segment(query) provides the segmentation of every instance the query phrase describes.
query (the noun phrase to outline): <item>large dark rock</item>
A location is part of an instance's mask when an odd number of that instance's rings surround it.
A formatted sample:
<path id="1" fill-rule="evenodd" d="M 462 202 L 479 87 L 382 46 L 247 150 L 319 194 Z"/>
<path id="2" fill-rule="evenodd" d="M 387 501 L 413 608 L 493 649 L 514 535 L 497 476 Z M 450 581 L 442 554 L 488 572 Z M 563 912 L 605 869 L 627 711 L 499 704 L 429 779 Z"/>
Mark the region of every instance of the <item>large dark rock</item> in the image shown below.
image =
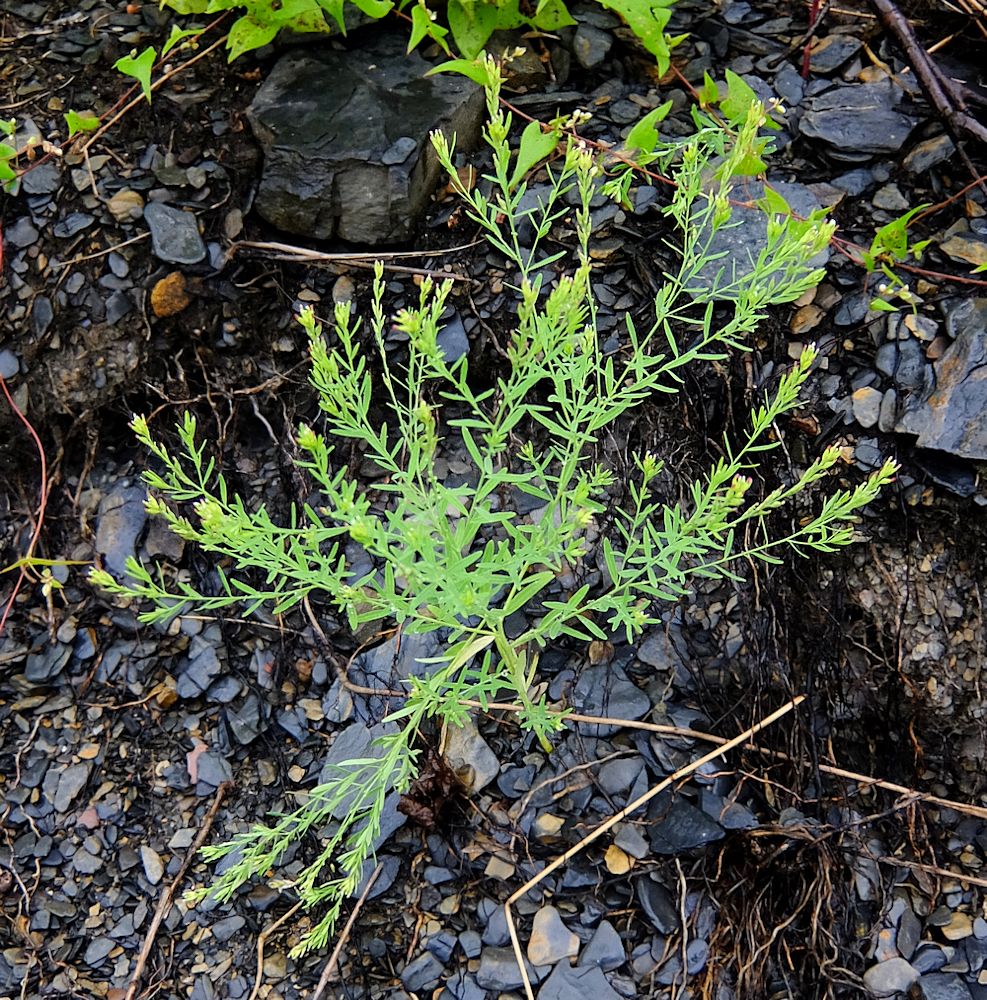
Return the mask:
<path id="1" fill-rule="evenodd" d="M 875 155 L 898 154 L 917 123 L 915 119 L 896 110 L 902 91 L 885 80 L 881 82 L 837 87 L 811 98 L 808 102 L 799 127 L 802 134 L 825 143 L 831 156 L 837 160 L 857 162 Z"/>
<path id="2" fill-rule="evenodd" d="M 454 73 L 425 77 L 430 65 L 415 53 L 405 53 L 406 39 L 384 34 L 368 46 L 350 51 L 290 52 L 280 60 L 259 91 L 247 115 L 266 156 L 264 170 L 256 201 L 257 211 L 269 222 L 285 231 L 320 239 L 339 238 L 363 244 L 393 243 L 407 239 L 436 184 L 440 168 L 427 134 L 439 128 L 450 138 L 455 132 L 459 148 L 473 147 L 479 134 L 484 98 L 479 86 Z"/>
<path id="3" fill-rule="evenodd" d="M 896 432 L 917 435 L 917 447 L 941 451 L 972 461 L 987 461 L 987 297 L 959 302 L 948 311 L 946 323 L 947 331 L 954 341 L 934 366 L 934 377 L 927 391 L 908 406 L 896 425 Z"/>

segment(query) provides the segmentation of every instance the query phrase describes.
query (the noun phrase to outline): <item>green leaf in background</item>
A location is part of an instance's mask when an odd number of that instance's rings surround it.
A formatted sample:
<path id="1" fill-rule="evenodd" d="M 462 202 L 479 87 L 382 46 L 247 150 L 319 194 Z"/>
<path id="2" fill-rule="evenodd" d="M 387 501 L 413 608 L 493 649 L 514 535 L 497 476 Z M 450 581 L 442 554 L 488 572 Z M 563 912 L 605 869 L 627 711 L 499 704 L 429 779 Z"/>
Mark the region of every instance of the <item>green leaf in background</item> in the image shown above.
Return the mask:
<path id="1" fill-rule="evenodd" d="M 742 125 L 746 118 L 751 105 L 758 100 L 756 93 L 744 80 L 730 69 L 726 69 L 725 77 L 728 88 L 727 94 L 720 103 L 720 109 L 722 113 L 730 123 L 736 126 Z"/>
<path id="2" fill-rule="evenodd" d="M 540 0 L 536 8 L 535 16 L 531 20 L 533 27 L 543 31 L 555 31 L 562 27 L 574 25 L 576 21 L 571 16 L 563 0 Z"/>
<path id="3" fill-rule="evenodd" d="M 93 113 L 88 111 L 78 112 L 70 109 L 64 116 L 69 132 L 69 139 L 79 133 L 95 131 L 99 126 L 99 118 Z"/>
<path id="4" fill-rule="evenodd" d="M 670 99 L 646 114 L 632 128 L 624 141 L 625 148 L 629 150 L 636 150 L 647 153 L 653 152 L 658 142 L 659 136 L 655 126 L 664 120 L 672 109 L 673 103 Z"/>
<path id="5" fill-rule="evenodd" d="M 280 24 L 262 24 L 248 17 L 241 17 L 233 25 L 229 33 L 227 44 L 228 48 L 228 61 L 231 62 L 246 52 L 262 47 L 272 41 L 280 29 Z"/>
<path id="6" fill-rule="evenodd" d="M 161 51 L 162 59 L 173 49 L 189 38 L 198 36 L 202 33 L 203 29 L 199 27 L 193 27 L 185 29 L 180 28 L 176 25 L 172 25 L 171 32 Z"/>
<path id="7" fill-rule="evenodd" d="M 319 5 L 333 20 L 342 34 L 346 35 L 346 27 L 344 17 L 344 0 L 317 0 Z"/>
<path id="8" fill-rule="evenodd" d="M 521 137 L 514 170 L 510 180 L 510 188 L 514 189 L 534 166 L 551 155 L 557 147 L 561 134 L 556 130 L 544 132 L 539 122 L 531 121 L 525 128 Z"/>
<path id="9" fill-rule="evenodd" d="M 392 10 L 394 5 L 388 0 L 352 0 L 353 4 L 364 13 L 373 18 L 380 19 L 384 17 Z"/>
<path id="10" fill-rule="evenodd" d="M 452 53 L 446 39 L 449 33 L 448 29 L 438 23 L 434 13 L 430 11 L 423 0 L 419 0 L 410 9 L 412 28 L 407 51 L 411 52 L 419 45 L 424 38 L 428 37 L 437 43 L 448 56 Z"/>
<path id="11" fill-rule="evenodd" d="M 671 8 L 676 0 L 599 0 L 601 5 L 619 15 L 626 23 L 642 44 L 656 59 L 659 74 L 663 75 L 670 68 L 670 49 L 677 40 L 670 40 L 664 32 L 671 15 Z"/>
<path id="12" fill-rule="evenodd" d="M 136 55 L 136 50 L 132 50 L 131 54 L 117 60 L 114 64 L 114 68 L 125 75 L 134 79 L 140 84 L 143 95 L 147 101 L 151 103 L 151 72 L 157 56 L 156 50 L 152 47 L 147 47 L 140 55 Z"/>
<path id="13" fill-rule="evenodd" d="M 481 86 L 487 85 L 488 77 L 488 70 L 481 64 L 474 60 L 460 59 L 452 59 L 429 70 L 426 75 L 431 75 L 443 72 L 457 73 L 466 77 Z"/>
<path id="14" fill-rule="evenodd" d="M 459 0 L 450 0 L 447 10 L 449 25 L 457 48 L 466 58 L 471 59 L 478 55 L 494 31 L 508 26 L 503 23 L 499 9 L 489 4 L 471 4 L 467 6 Z"/>
<path id="15" fill-rule="evenodd" d="M 899 311 L 898 307 L 887 301 L 881 298 L 876 298 L 870 302 L 869 307 L 872 310 L 882 312 L 889 312 L 893 313 Z"/>

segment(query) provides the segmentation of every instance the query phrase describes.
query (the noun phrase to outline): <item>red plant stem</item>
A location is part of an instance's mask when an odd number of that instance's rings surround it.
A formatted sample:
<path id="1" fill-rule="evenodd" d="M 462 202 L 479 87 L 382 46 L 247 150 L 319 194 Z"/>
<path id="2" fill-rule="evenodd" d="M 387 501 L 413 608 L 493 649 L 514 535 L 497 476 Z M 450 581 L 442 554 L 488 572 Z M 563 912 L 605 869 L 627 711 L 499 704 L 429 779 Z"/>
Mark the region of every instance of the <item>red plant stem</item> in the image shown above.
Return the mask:
<path id="1" fill-rule="evenodd" d="M 23 559 L 28 561 L 33 554 L 41 535 L 49 492 L 46 457 L 42 443 L 36 431 L 15 402 L 10 392 L 5 379 L 0 374 L 0 388 L 13 412 L 24 425 L 34 442 L 39 455 L 41 467 L 41 479 L 40 496 L 37 517 L 29 545 Z M 13 591 L 4 608 L 0 621 L 0 636 L 2 636 L 7 619 L 26 576 L 26 567 L 22 563 Z"/>
<path id="2" fill-rule="evenodd" d="M 810 72 L 811 48 L 814 34 L 819 16 L 822 0 L 812 0 L 809 15 L 809 38 L 807 38 L 803 49 L 801 75 L 803 79 L 808 79 Z"/>

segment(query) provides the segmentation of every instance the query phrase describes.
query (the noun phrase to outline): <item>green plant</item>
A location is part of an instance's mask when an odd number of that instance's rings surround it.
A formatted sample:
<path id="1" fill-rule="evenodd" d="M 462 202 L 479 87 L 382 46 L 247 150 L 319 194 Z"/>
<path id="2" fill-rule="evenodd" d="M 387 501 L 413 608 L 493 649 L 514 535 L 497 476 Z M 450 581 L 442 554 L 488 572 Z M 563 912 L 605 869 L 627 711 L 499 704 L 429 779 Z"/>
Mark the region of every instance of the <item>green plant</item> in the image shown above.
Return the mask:
<path id="1" fill-rule="evenodd" d="M 919 261 L 930 240 L 910 242 L 907 228 L 915 216 L 930 206 L 927 202 L 911 209 L 878 229 L 868 249 L 860 252 L 860 260 L 869 274 L 881 273 L 885 279 L 879 287 L 879 295 L 871 301 L 870 308 L 877 311 L 896 312 L 899 307 L 889 300 L 898 298 L 914 310 L 919 300 L 900 276 L 894 270 L 895 265 L 905 263 L 911 259 Z"/>
<path id="2" fill-rule="evenodd" d="M 21 175 L 36 159 L 39 149 L 45 156 L 62 154 L 62 148 L 46 141 L 36 131 L 18 135 L 17 118 L 0 119 L 0 141 L 0 156 L 0 190 L 9 195 L 15 195 L 19 192 Z M 81 133 L 95 131 L 99 125 L 99 119 L 90 111 L 77 112 L 71 109 L 64 114 L 69 140 Z"/>
<path id="3" fill-rule="evenodd" d="M 495 31 L 524 28 L 550 33 L 574 22 L 563 0 L 540 0 L 522 5 L 521 0 L 450 0 L 445 4 L 428 5 L 425 0 L 161 0 L 161 5 L 184 15 L 211 14 L 233 11 L 240 12 L 232 26 L 227 43 L 230 60 L 271 42 L 280 30 L 307 32 L 346 31 L 346 2 L 376 21 L 394 10 L 411 22 L 409 52 L 427 37 L 438 45 L 450 55 L 449 34 L 456 53 L 470 60 L 479 54 Z M 603 6 L 617 13 L 655 58 L 662 73 L 668 69 L 670 48 L 678 41 L 665 35 L 674 0 L 597 0 Z"/>
<path id="4" fill-rule="evenodd" d="M 661 462 L 654 454 L 639 454 L 623 510 L 600 547 L 608 578 L 598 589 L 546 595 L 566 565 L 578 567 L 591 551 L 586 532 L 605 513 L 604 492 L 615 487 L 612 471 L 591 461 L 603 430 L 656 393 L 677 393 L 685 364 L 722 359 L 756 328 L 769 304 L 795 300 L 822 277 L 809 263 L 831 237 L 831 223 L 767 215 L 768 245 L 740 277 L 725 259 L 712 286 L 694 280 L 710 259 L 711 240 L 730 220 L 730 180 L 755 152 L 766 114 L 755 100 L 731 143 L 704 133 L 679 147 L 675 191 L 665 213 L 674 226 L 679 263 L 655 298 L 656 322 L 643 333 L 626 317 L 626 348 L 619 361 L 600 352 L 591 277 L 589 205 L 600 176 L 594 157 L 574 140 L 548 170 L 549 190 L 537 208 L 525 208 L 525 168 L 552 153 L 558 140 L 526 129 L 519 155 L 510 148 L 511 117 L 499 108 L 500 70 L 488 59 L 482 61 L 490 118 L 485 134 L 493 165 L 483 184 L 471 190 L 457 184 L 452 150 L 439 133 L 432 140 L 470 215 L 519 273 L 517 319 L 508 348 L 509 366 L 494 388 L 477 392 L 469 382 L 467 361 L 447 362 L 437 338 L 452 283 L 422 282 L 419 302 L 392 320 L 408 341 L 401 363 L 385 350 L 384 272 L 376 268 L 367 344 L 347 302 L 334 308 L 331 346 L 310 309 L 302 312 L 325 430 L 299 427 L 296 462 L 317 484 L 321 500 L 291 512 L 286 526 L 232 494 L 187 414 L 178 429 L 177 454 L 153 437 L 145 418 L 135 418 L 133 428 L 158 464 L 144 476 L 152 492 L 146 506 L 180 536 L 217 555 L 218 592 L 209 595 L 129 560 L 130 583 L 95 570 L 91 580 L 112 593 L 154 602 L 141 619 L 158 622 L 191 609 L 201 612 L 272 603 L 281 613 L 314 594 L 346 614 L 352 627 L 387 619 L 412 632 L 440 632 L 447 644 L 423 677 L 413 679 L 375 758 L 346 761 L 294 811 L 206 850 L 207 859 L 229 858 L 232 864 L 197 896 L 231 897 L 248 879 L 273 870 L 289 844 L 316 830 L 323 839 L 315 859 L 291 885 L 305 903 L 327 908 L 297 949 L 324 945 L 347 897 L 359 884 L 377 836 L 386 795 L 408 788 L 416 773 L 418 734 L 431 718 L 462 724 L 469 701 L 485 704 L 506 692 L 520 707 L 520 721 L 548 749 L 566 714 L 548 705 L 538 679 L 538 653 L 552 640 L 605 638 L 615 628 L 632 637 L 660 621 L 659 603 L 685 595 L 691 577 L 731 577 L 737 560 L 778 561 L 780 550 L 828 552 L 854 539 L 854 516 L 894 474 L 890 463 L 856 487 L 838 490 L 781 536 L 769 532 L 769 515 L 827 476 L 839 457 L 829 448 L 793 481 L 752 500 L 753 480 L 745 475 L 774 444 L 769 435 L 777 419 L 796 406 L 816 354 L 809 348 L 752 415 L 750 430 L 688 492 L 688 502 L 664 502 L 656 491 Z M 571 217 L 577 246 L 574 272 L 545 278 L 564 253 L 544 248 L 553 225 Z M 354 442 L 383 474 L 373 489 L 360 485 L 334 451 L 333 442 Z M 451 487 L 434 470 L 443 442 L 470 456 L 475 476 Z M 537 520 L 520 517 L 501 501 L 514 489 L 545 505 Z M 343 553 L 354 542 L 372 556 L 375 569 L 356 576 Z M 524 634 L 512 637 L 505 620 L 525 606 L 530 613 Z M 375 375 L 367 356 L 375 348 L 379 367 Z M 524 221 L 534 232 L 529 243 L 521 239 Z M 574 211 L 565 202 L 572 190 L 579 196 Z"/>

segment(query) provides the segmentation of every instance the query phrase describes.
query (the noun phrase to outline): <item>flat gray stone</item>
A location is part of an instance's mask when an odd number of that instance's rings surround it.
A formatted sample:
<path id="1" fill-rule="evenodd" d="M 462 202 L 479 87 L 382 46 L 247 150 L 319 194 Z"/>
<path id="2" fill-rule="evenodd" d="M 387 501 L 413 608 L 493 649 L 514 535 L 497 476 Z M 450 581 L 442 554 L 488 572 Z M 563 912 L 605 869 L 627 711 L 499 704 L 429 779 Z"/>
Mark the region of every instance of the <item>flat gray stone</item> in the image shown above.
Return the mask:
<path id="1" fill-rule="evenodd" d="M 57 813 L 64 813 L 69 809 L 75 799 L 85 786 L 88 780 L 90 771 L 90 764 L 80 763 L 66 767 L 59 775 L 53 801 L 53 805 Z"/>
<path id="2" fill-rule="evenodd" d="M 435 187 L 441 169 L 427 136 L 434 128 L 457 137 L 458 148 L 467 149 L 478 139 L 484 96 L 475 84 L 456 74 L 424 75 L 432 67 L 417 52 L 405 53 L 406 38 L 380 30 L 370 44 L 348 51 L 293 51 L 280 58 L 248 110 L 248 119 L 266 157 L 256 203 L 260 216 L 282 230 L 319 239 L 338 238 L 361 244 L 388 244 L 408 239 Z"/>
<path id="3" fill-rule="evenodd" d="M 620 1000 L 620 996 L 609 983 L 600 968 L 595 966 L 573 967 L 562 961 L 555 968 L 538 993 L 538 1000 Z"/>
<path id="4" fill-rule="evenodd" d="M 479 733 L 473 718 L 469 716 L 463 726 L 449 725 L 444 757 L 449 765 L 459 774 L 468 778 L 468 790 L 475 793 L 487 786 L 500 772 L 499 760 Z"/>
<path id="5" fill-rule="evenodd" d="M 577 965 L 582 967 L 591 966 L 596 966 L 605 971 L 612 971 L 620 967 L 626 960 L 626 954 L 623 942 L 618 932 L 608 920 L 602 920 L 590 941 L 580 955 Z"/>
<path id="6" fill-rule="evenodd" d="M 599 664 L 583 670 L 574 687 L 573 698 L 579 712 L 589 715 L 611 717 L 617 719 L 638 720 L 650 711 L 651 703 L 646 693 L 630 681 L 623 669 L 613 664 Z M 578 728 L 582 734 L 604 737 L 611 735 L 619 729 L 619 725 L 585 723 L 580 721 Z"/>
<path id="7" fill-rule="evenodd" d="M 947 317 L 947 331 L 955 340 L 935 364 L 932 388 L 915 400 L 908 402 L 895 428 L 897 432 L 917 436 L 916 446 L 940 451 L 972 461 L 987 461 L 987 298 L 963 300 L 952 307 Z"/>
<path id="8" fill-rule="evenodd" d="M 579 950 L 579 939 L 564 923 L 557 909 L 552 906 L 544 906 L 535 914 L 527 949 L 527 956 L 533 965 L 553 965 L 566 959 L 575 958 Z"/>
<path id="9" fill-rule="evenodd" d="M 960 976 L 954 973 L 931 973 L 920 977 L 913 985 L 910 995 L 915 1000 L 971 1000 L 971 993 L 969 988 Z"/>
<path id="10" fill-rule="evenodd" d="M 703 847 L 724 837 L 725 833 L 722 827 L 703 812 L 681 797 L 676 797 L 667 810 L 650 829 L 650 837 L 653 850 L 659 854 L 674 856 L 685 851 Z"/>
<path id="11" fill-rule="evenodd" d="M 206 256 L 206 248 L 199 233 L 195 215 L 159 202 L 150 202 L 145 206 L 143 214 L 151 234 L 153 252 L 160 260 L 171 263 L 191 265 L 201 262 Z"/>
<path id="12" fill-rule="evenodd" d="M 475 975 L 477 983 L 483 989 L 498 991 L 512 990 L 523 986 L 523 981 L 515 954 L 511 947 L 485 947 L 481 954 L 479 967 Z M 532 967 L 525 958 L 525 968 L 532 983 L 537 983 L 548 973 L 549 969 Z"/>
<path id="13" fill-rule="evenodd" d="M 802 135 L 826 144 L 833 159 L 855 162 L 879 155 L 898 154 L 918 122 L 895 109 L 901 93 L 889 83 L 883 82 L 836 87 L 806 101 L 804 113 L 799 125 Z"/>
<path id="14" fill-rule="evenodd" d="M 733 282 L 739 282 L 752 272 L 759 255 L 768 245 L 767 229 L 768 217 L 755 203 L 764 196 L 765 187 L 763 182 L 748 178 L 737 178 L 732 195 L 732 213 L 729 222 L 717 230 L 710 243 L 709 254 L 711 258 L 693 279 L 692 289 L 705 301 L 704 293 L 715 293 L 717 298 L 736 299 L 736 291 L 728 288 Z M 793 212 L 799 216 L 806 217 L 823 207 L 814 193 L 807 186 L 794 182 L 772 181 L 771 188 L 783 197 Z M 810 262 L 813 267 L 823 267 L 829 259 L 829 249 L 824 249 Z"/>
<path id="15" fill-rule="evenodd" d="M 893 997 L 898 993 L 906 991 L 919 978 L 919 974 L 904 958 L 891 958 L 872 967 L 865 972 L 863 978 L 864 985 L 870 995 L 877 997 Z"/>

